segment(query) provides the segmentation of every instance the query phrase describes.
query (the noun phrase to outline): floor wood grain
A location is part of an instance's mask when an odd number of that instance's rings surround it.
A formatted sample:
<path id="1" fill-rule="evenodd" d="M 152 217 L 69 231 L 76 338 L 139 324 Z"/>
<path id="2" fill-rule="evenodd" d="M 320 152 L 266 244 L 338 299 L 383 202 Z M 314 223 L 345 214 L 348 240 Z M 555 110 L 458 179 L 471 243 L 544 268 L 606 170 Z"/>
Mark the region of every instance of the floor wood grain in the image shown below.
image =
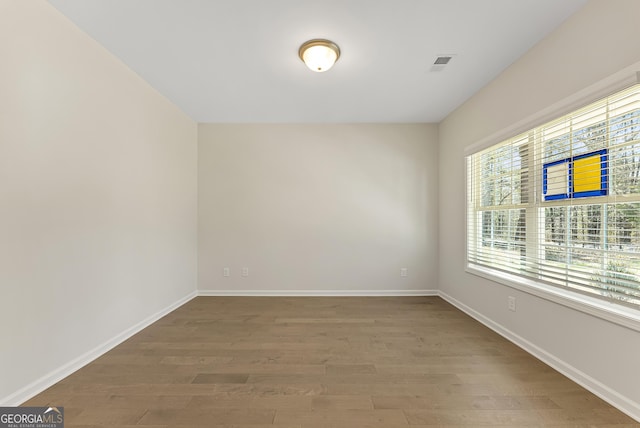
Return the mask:
<path id="1" fill-rule="evenodd" d="M 395 428 L 496 426 L 511 427 L 640 427 L 638 423 L 437 297 L 198 297 L 24 404 L 32 406 L 65 406 L 66 427 L 112 427 L 311 428 Z"/>

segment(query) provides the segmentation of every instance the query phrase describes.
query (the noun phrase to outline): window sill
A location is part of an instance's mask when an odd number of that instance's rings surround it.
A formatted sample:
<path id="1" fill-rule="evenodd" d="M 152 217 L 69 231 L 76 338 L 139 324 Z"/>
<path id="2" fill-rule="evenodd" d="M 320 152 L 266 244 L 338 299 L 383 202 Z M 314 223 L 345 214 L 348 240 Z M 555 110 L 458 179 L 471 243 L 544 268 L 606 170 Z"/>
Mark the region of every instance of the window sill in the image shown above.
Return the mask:
<path id="1" fill-rule="evenodd" d="M 507 286 L 518 290 L 553 302 L 636 331 L 640 332 L 640 310 L 605 301 L 575 292 L 568 291 L 528 279 L 469 263 L 465 270 L 469 273 Z"/>

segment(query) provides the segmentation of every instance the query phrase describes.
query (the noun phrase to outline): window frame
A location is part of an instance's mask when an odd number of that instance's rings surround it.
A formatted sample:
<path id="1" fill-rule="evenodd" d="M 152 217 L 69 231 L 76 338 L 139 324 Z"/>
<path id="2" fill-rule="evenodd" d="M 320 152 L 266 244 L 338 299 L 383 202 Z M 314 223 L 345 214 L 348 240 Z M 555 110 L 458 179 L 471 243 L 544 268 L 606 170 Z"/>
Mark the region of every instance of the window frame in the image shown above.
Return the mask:
<path id="1" fill-rule="evenodd" d="M 535 150 L 542 150 L 541 145 L 534 142 L 533 129 L 580 109 L 584 106 L 623 90 L 640 82 L 640 62 L 639 62 L 521 121 L 466 148 L 463 157 L 465 176 L 465 247 L 464 260 L 466 272 L 544 299 L 640 332 L 640 309 L 634 307 L 595 297 L 573 290 L 557 287 L 537 280 L 476 264 L 468 260 L 470 241 L 478 241 L 477 228 L 473 231 L 473 235 L 469 235 L 469 211 L 470 197 L 480 197 L 480 195 L 469 195 L 469 156 L 505 141 L 517 137 L 524 137 L 527 132 L 532 132 L 527 143 Z M 525 208 L 527 225 L 525 241 L 527 256 L 532 252 L 542 251 L 539 239 L 540 221 L 544 221 L 543 207 L 538 206 L 535 201 L 536 184 L 527 188 L 528 198 L 526 204 L 504 206 L 504 209 Z M 532 152 L 529 158 L 529 170 L 533 172 L 534 157 L 542 154 Z M 603 195 L 598 203 L 606 204 L 611 199 L 609 195 Z M 566 201 L 546 201 L 545 206 L 550 202 L 552 206 L 556 204 L 563 205 Z M 640 195 L 634 195 L 631 199 L 640 201 Z M 481 173 L 476 170 L 476 177 Z"/>

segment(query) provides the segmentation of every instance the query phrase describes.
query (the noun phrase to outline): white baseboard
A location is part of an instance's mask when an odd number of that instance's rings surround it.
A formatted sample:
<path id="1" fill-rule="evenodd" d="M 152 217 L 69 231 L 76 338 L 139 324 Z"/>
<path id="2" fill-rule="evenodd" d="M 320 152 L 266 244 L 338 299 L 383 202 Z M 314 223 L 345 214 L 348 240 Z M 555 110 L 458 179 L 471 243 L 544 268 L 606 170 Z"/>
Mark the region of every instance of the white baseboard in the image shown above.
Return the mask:
<path id="1" fill-rule="evenodd" d="M 198 290 L 198 296 L 288 296 L 292 297 L 303 296 L 318 296 L 335 297 L 342 296 L 346 297 L 351 296 L 371 297 L 394 296 L 438 296 L 438 290 Z"/>
<path id="2" fill-rule="evenodd" d="M 496 322 L 490 319 L 449 295 L 439 290 L 438 295 L 442 298 L 470 316 L 537 358 L 610 404 L 636 420 L 640 422 L 640 404 L 622 395 L 564 361 L 518 335 Z"/>
<path id="3" fill-rule="evenodd" d="M 45 375 L 19 390 L 0 400 L 0 406 L 18 406 L 91 362 L 153 323 L 197 296 L 195 291 L 173 303 L 103 343 L 69 362 Z"/>

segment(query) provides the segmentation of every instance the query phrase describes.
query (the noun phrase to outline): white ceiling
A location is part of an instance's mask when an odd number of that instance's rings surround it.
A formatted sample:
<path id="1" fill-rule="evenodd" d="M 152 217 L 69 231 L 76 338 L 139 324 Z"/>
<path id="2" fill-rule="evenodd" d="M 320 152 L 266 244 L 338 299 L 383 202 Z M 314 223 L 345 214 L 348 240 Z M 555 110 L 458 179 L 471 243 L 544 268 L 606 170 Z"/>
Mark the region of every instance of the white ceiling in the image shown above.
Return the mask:
<path id="1" fill-rule="evenodd" d="M 501 72 L 584 4 L 586 0 L 140 0 L 49 0 L 54 6 L 198 122 L 438 122 Z M 311 38 L 327 38 L 340 45 L 342 56 L 333 68 L 325 73 L 313 73 L 306 68 L 296 54 L 300 44 Z M 429 71 L 439 54 L 455 54 L 443 72 Z"/>

